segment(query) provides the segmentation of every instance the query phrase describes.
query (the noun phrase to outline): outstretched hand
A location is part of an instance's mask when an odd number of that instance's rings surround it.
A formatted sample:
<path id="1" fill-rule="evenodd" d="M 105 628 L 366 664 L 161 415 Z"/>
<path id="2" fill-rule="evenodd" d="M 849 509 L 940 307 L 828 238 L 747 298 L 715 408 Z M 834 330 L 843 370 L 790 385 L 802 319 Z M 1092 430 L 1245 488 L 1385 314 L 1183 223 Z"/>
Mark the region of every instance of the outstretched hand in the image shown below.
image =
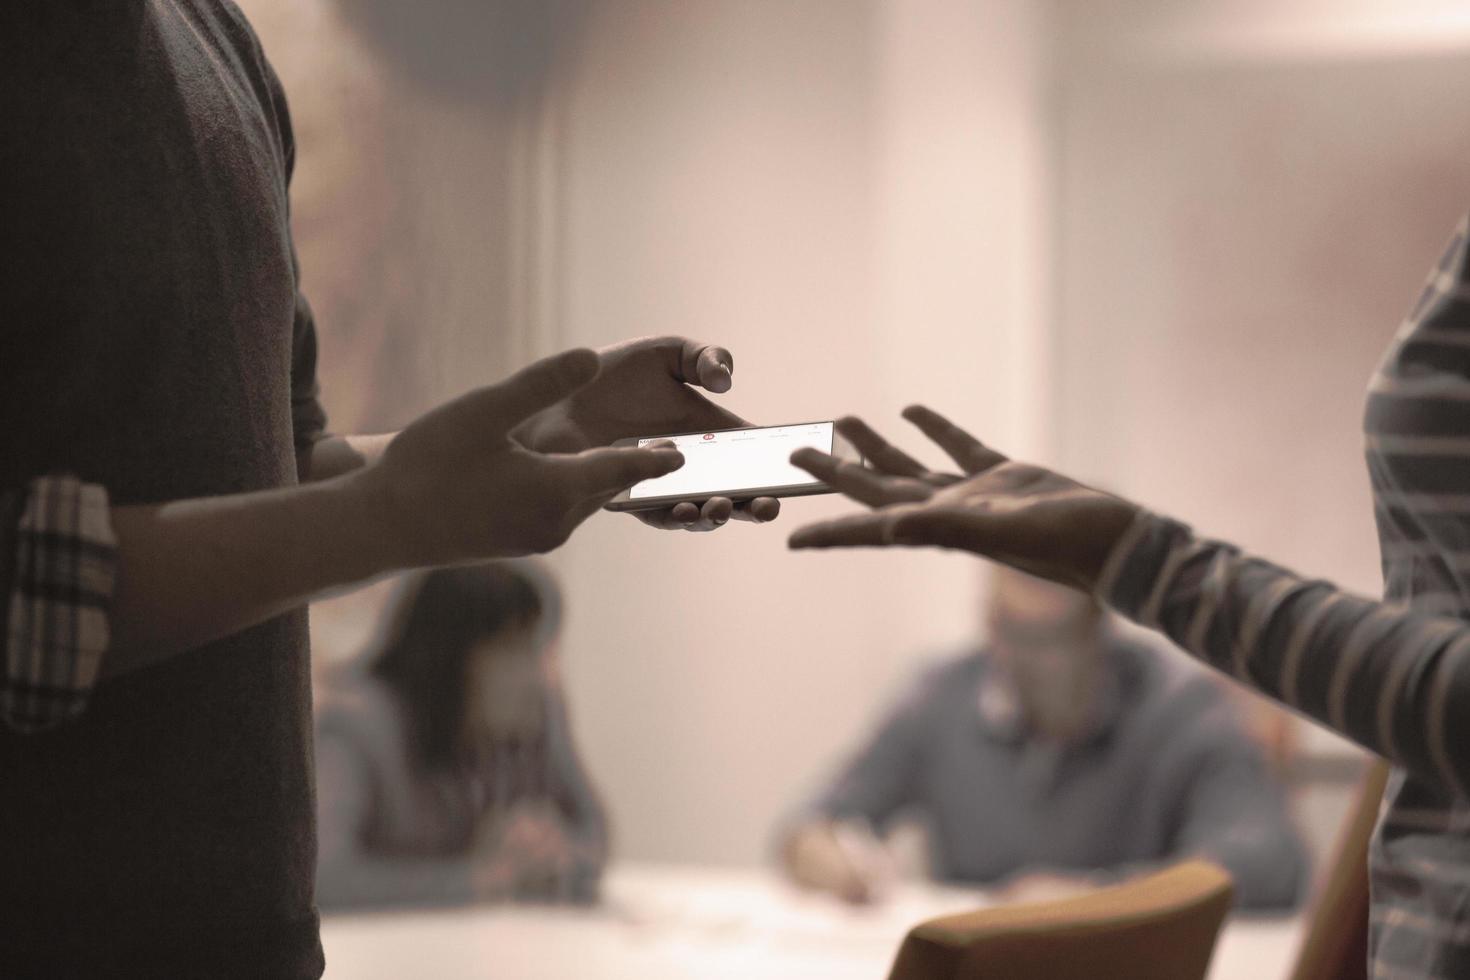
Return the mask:
<path id="1" fill-rule="evenodd" d="M 623 342 L 597 351 L 601 369 L 596 378 L 564 401 L 547 407 L 517 427 L 513 437 L 524 446 L 539 452 L 578 452 L 611 444 L 622 438 L 733 428 L 750 424 L 713 402 L 696 389 L 722 394 L 732 388 L 733 358 L 728 349 L 678 337 L 651 337 Z M 767 497 L 735 505 L 729 498 L 718 497 L 699 503 L 685 502 L 668 509 L 634 512 L 642 521 L 658 528 L 710 531 L 733 519 L 760 522 L 774 520 L 781 510 L 779 500 Z"/>
<path id="2" fill-rule="evenodd" d="M 599 357 L 589 349 L 578 349 L 541 360 L 500 383 L 472 391 L 425 414 L 395 436 L 376 462 L 350 475 L 361 499 L 368 502 L 378 528 L 386 567 L 415 567 L 543 552 L 559 546 L 580 523 L 623 490 L 640 481 L 667 474 L 683 465 L 683 458 L 673 447 L 572 449 L 555 453 L 528 448 L 512 438 L 512 432 L 530 418 L 592 384 L 599 373 Z"/>
<path id="3" fill-rule="evenodd" d="M 810 449 L 797 450 L 791 461 L 872 511 L 803 526 L 790 535 L 789 545 L 794 549 L 892 545 L 933 546 L 970 551 L 1039 576 L 1091 591 L 1115 542 L 1139 513 L 1137 505 L 1083 485 L 1047 469 L 1007 459 L 943 417 L 923 406 L 910 406 L 902 415 L 948 453 L 964 475 L 931 471 L 854 417 L 839 421 L 837 429 L 863 453 L 871 468 Z"/>

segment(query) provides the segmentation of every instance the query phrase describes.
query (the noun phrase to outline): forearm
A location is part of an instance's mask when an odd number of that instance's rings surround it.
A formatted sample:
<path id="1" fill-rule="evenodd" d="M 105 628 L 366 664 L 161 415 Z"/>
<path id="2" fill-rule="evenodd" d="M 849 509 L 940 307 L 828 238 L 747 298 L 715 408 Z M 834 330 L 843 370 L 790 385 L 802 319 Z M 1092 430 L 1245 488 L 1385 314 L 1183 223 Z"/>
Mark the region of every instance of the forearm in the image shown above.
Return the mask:
<path id="1" fill-rule="evenodd" d="M 791 831 L 780 844 L 780 860 L 792 879 L 804 886 L 831 892 L 851 901 L 864 902 L 875 898 L 892 875 L 892 861 L 884 846 L 864 824 L 829 821 L 812 821 Z"/>
<path id="2" fill-rule="evenodd" d="M 112 639 L 101 666 L 102 680 L 152 664 L 273 617 L 327 590 L 362 581 L 396 567 L 372 499 L 347 476 L 280 490 L 112 508 L 112 519 L 118 542 L 118 576 L 111 609 Z"/>
<path id="3" fill-rule="evenodd" d="M 1199 539 L 1178 523 L 1144 513 L 1119 542 L 1098 584 L 1099 596 L 1141 624 L 1161 630 L 1189 652 L 1379 754 L 1460 792 L 1470 781 L 1470 625 L 1345 593 L 1325 581 L 1307 580 L 1225 544 Z"/>

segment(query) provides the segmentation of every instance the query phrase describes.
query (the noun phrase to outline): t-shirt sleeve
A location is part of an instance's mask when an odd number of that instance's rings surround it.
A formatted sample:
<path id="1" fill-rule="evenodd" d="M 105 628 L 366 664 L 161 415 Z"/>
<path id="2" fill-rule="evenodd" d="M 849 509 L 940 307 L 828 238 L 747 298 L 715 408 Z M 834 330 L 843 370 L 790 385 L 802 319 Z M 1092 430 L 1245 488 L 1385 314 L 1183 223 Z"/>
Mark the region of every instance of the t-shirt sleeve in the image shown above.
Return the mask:
<path id="1" fill-rule="evenodd" d="M 327 417 L 320 400 L 320 388 L 317 375 L 318 343 L 314 312 L 302 287 L 303 274 L 298 254 L 293 241 L 291 251 L 295 296 L 293 323 L 291 372 L 291 400 L 294 446 L 299 457 L 326 434 Z M 288 102 L 279 78 L 261 52 L 261 65 L 266 81 L 289 190 L 294 173 L 296 149 Z"/>
<path id="2" fill-rule="evenodd" d="M 317 377 L 318 344 L 313 313 L 305 294 L 301 291 L 299 265 L 296 261 L 293 246 L 293 264 L 297 269 L 297 285 L 293 333 L 291 375 L 291 396 L 294 446 L 299 456 L 326 434 L 327 417 L 320 400 L 320 388 Z"/>

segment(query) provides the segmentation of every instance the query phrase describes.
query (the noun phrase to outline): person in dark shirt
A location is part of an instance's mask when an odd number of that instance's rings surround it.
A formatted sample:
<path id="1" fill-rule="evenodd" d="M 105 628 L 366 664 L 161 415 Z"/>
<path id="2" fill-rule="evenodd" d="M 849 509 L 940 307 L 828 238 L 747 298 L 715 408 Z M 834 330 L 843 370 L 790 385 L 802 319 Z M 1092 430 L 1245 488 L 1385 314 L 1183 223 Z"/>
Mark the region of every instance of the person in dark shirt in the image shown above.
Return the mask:
<path id="1" fill-rule="evenodd" d="M 464 904 L 476 900 L 592 901 L 608 851 L 606 814 L 575 749 L 555 657 L 561 613 L 561 594 L 546 569 L 527 560 L 433 570 L 410 577 L 394 606 L 384 638 L 367 656 L 334 672 L 318 708 L 316 743 L 320 852 L 316 893 L 322 909 Z"/>
<path id="2" fill-rule="evenodd" d="M 228 0 L 44 1 L 0 4 L 0 200 L 0 412 L 7 440 L 0 461 L 0 768 L 0 977 L 318 977 L 324 968 L 312 891 L 315 863 L 306 600 L 389 571 L 533 553 L 554 548 L 619 489 L 682 464 L 676 451 L 608 449 L 616 438 L 741 424 L 694 390 L 727 391 L 734 363 L 726 350 L 670 336 L 559 354 L 429 412 L 395 435 L 328 436 L 316 386 L 316 332 L 291 243 L 287 193 L 295 152 L 285 97 L 248 23 Z M 738 508 L 721 498 L 649 515 L 649 524 L 698 530 L 775 515 L 775 500 Z"/>
<path id="3" fill-rule="evenodd" d="M 1203 855 L 1231 871 L 1240 907 L 1288 908 L 1298 900 L 1306 877 L 1307 857 L 1260 750 L 1243 731 L 1223 690 L 1210 678 L 1111 628 L 1107 614 L 1090 598 L 1017 572 L 999 569 L 989 603 L 989 645 L 927 670 L 840 774 L 785 832 L 781 850 L 785 866 L 798 881 L 859 902 L 879 895 L 885 863 L 873 837 L 907 814 L 927 829 L 933 874 L 941 880 L 981 884 L 1020 899 L 1063 894 L 1176 860 Z"/>

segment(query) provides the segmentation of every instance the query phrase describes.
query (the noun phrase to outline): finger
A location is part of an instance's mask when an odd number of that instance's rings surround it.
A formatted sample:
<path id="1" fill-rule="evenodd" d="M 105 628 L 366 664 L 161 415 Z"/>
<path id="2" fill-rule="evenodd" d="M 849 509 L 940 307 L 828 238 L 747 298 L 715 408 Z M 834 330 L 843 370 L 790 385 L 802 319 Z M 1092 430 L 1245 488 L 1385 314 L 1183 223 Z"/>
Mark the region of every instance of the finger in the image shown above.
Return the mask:
<path id="1" fill-rule="evenodd" d="M 916 480 L 879 474 L 856 463 L 842 460 L 810 448 L 804 448 L 792 453 L 791 462 L 810 473 L 834 489 L 869 506 L 879 507 L 891 504 L 926 500 L 933 492 L 933 487 Z"/>
<path id="2" fill-rule="evenodd" d="M 928 470 L 903 451 L 893 446 L 862 420 L 851 415 L 838 420 L 836 427 L 863 455 L 870 462 L 883 472 L 896 475 L 923 479 Z"/>
<path id="3" fill-rule="evenodd" d="M 640 521 L 649 526 L 663 530 L 686 530 L 699 519 L 699 507 L 691 503 L 682 502 L 673 507 L 632 512 Z"/>
<path id="4" fill-rule="evenodd" d="M 967 474 L 974 475 L 1006 461 L 1007 457 L 985 446 L 968 433 L 937 413 L 921 405 L 911 405 L 903 410 L 902 416 L 918 427 L 928 437 L 941 446 Z"/>
<path id="5" fill-rule="evenodd" d="M 737 520 L 755 523 L 765 523 L 776 520 L 780 514 L 781 504 L 780 499 L 769 497 L 761 497 L 736 504 L 732 517 Z"/>
<path id="6" fill-rule="evenodd" d="M 729 498 L 714 497 L 698 505 L 692 503 L 681 503 L 678 508 L 693 508 L 694 519 L 683 521 L 679 528 L 686 531 L 701 533 L 715 530 L 729 521 L 733 506 Z M 689 512 L 681 510 L 681 516 Z"/>
<path id="7" fill-rule="evenodd" d="M 703 523 L 712 529 L 722 526 L 730 520 L 734 507 L 733 503 L 728 497 L 714 497 L 705 502 L 701 508 L 701 516 Z"/>
<path id="8" fill-rule="evenodd" d="M 481 415 L 482 424 L 497 434 L 508 434 L 515 426 L 536 413 L 564 399 L 596 377 L 600 363 L 596 353 L 580 347 L 538 361 L 519 371 L 507 379 L 464 396 L 464 404 Z"/>
<path id="9" fill-rule="evenodd" d="M 715 393 L 724 393 L 732 388 L 733 356 L 726 348 L 686 339 L 683 343 L 680 356 L 679 379 L 687 383 L 697 385 Z"/>
<path id="10" fill-rule="evenodd" d="M 678 530 L 698 532 L 711 531 L 727 523 L 731 516 L 732 503 L 726 498 L 712 498 L 701 505 L 691 502 L 682 502 L 671 508 L 634 512 L 639 519 L 650 526 L 666 530 Z"/>
<path id="11" fill-rule="evenodd" d="M 877 511 L 869 513 L 858 514 L 816 523 L 799 528 L 788 537 L 788 546 L 793 549 L 875 546 L 889 546 L 888 528 L 894 518 L 892 511 Z"/>
<path id="12" fill-rule="evenodd" d="M 633 512 L 639 519 L 649 526 L 667 530 L 710 530 L 719 525 L 707 520 L 701 507 L 689 502 L 682 502 L 673 508 L 657 510 Z M 731 512 L 726 519 L 755 523 L 765 523 L 775 520 L 779 515 L 781 507 L 780 501 L 775 498 L 763 497 L 733 505 Z"/>
<path id="13" fill-rule="evenodd" d="M 996 519 L 984 512 L 968 508 L 926 507 L 895 517 L 889 532 L 892 543 L 914 546 L 933 546 L 970 551 L 985 556 L 993 556 L 996 548 Z"/>
<path id="14" fill-rule="evenodd" d="M 680 468 L 684 463 L 684 457 L 676 449 L 665 448 L 603 447 L 589 450 L 570 456 L 556 458 L 558 464 L 568 470 L 576 482 L 580 498 L 616 493 L 644 480 L 657 478 Z"/>

